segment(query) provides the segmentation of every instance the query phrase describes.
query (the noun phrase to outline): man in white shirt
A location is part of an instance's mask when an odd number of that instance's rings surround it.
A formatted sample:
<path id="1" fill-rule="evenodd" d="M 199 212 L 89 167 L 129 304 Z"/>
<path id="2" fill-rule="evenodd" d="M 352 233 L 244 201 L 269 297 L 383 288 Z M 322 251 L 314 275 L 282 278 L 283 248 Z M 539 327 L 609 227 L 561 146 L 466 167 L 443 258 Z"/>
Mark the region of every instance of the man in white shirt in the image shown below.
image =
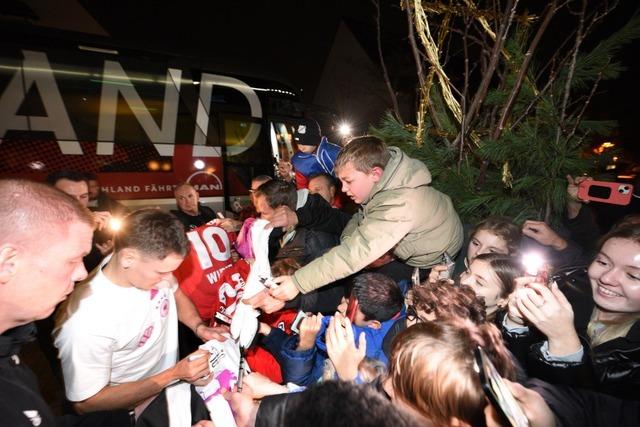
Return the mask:
<path id="1" fill-rule="evenodd" d="M 60 310 L 56 321 L 55 344 L 59 351 L 64 374 L 67 397 L 79 413 L 118 408 L 136 409 L 137 415 L 154 398 L 170 385 L 166 393 L 172 404 L 168 406 L 170 420 L 199 421 L 190 418 L 190 384 L 202 384 L 209 371 L 205 351 L 199 350 L 178 362 L 177 320 L 181 321 L 205 342 L 211 339 L 223 340 L 224 329 L 207 327 L 201 320 L 193 304 L 179 289 L 172 273 L 181 263 L 189 249 L 189 243 L 181 224 L 173 215 L 156 209 L 144 209 L 132 213 L 124 219 L 122 227 L 115 238 L 115 253 L 101 264 L 87 280 L 76 287 L 69 299 Z"/>

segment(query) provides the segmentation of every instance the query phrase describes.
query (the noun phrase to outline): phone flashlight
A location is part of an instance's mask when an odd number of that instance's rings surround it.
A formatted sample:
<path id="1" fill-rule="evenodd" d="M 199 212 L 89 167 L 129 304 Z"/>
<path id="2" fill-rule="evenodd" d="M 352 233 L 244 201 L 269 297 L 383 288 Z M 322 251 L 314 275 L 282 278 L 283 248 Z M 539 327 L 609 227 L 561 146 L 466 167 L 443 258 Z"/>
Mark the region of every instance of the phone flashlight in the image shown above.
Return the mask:
<path id="1" fill-rule="evenodd" d="M 522 261 L 526 274 L 532 276 L 536 276 L 542 283 L 546 283 L 547 279 L 547 272 L 545 268 L 545 261 L 541 255 L 537 253 L 531 252 L 523 254 Z"/>
<path id="2" fill-rule="evenodd" d="M 117 232 L 121 229 L 122 225 L 122 219 L 114 217 L 112 217 L 109 221 L 109 227 L 112 232 Z"/>

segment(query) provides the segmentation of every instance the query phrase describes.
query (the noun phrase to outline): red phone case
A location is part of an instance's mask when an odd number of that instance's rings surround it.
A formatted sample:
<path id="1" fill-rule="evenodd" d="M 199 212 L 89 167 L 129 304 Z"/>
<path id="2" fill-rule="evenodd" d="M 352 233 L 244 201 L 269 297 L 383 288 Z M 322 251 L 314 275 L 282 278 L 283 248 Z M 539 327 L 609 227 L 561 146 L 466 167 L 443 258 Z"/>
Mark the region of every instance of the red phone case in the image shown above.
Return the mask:
<path id="1" fill-rule="evenodd" d="M 633 195 L 633 185 L 625 183 L 600 181 L 591 180 L 587 180 L 580 183 L 578 187 L 578 198 L 582 200 L 586 200 L 619 205 L 628 205 L 630 202 Z M 610 194 L 608 198 L 597 197 L 593 195 L 589 195 L 591 188 L 596 186 L 608 188 L 610 190 Z"/>

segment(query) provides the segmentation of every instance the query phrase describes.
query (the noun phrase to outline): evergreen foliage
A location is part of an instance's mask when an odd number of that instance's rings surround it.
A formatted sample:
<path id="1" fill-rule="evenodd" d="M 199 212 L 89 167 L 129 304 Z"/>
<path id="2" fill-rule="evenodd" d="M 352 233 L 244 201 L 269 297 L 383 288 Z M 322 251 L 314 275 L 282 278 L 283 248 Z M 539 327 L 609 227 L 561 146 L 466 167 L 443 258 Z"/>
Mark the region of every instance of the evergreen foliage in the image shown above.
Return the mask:
<path id="1" fill-rule="evenodd" d="M 416 141 L 415 127 L 403 125 L 391 113 L 387 113 L 380 123 L 369 131 L 389 144 L 399 146 L 410 156 L 424 161 L 433 175 L 433 186 L 451 197 L 464 223 L 474 223 L 488 215 L 506 215 L 520 221 L 530 218 L 558 222 L 564 211 L 566 192 L 566 175 L 578 175 L 592 171 L 594 159 L 584 155 L 586 145 L 594 135 L 606 135 L 617 125 L 611 121 L 586 120 L 583 108 L 593 95 L 592 87 L 602 81 L 616 78 L 625 69 L 614 58 L 623 46 L 640 36 L 640 16 L 635 15 L 623 27 L 588 51 L 578 53 L 573 71 L 567 62 L 557 70 L 556 76 L 551 72 L 542 73 L 544 78 L 535 83 L 535 76 L 547 64 L 534 58 L 516 98 L 504 130 L 496 141 L 491 138 L 499 113 L 509 97 L 515 84 L 531 38 L 530 31 L 518 22 L 503 48 L 508 55 L 501 57 L 501 78 L 493 82 L 461 150 L 459 141 L 460 126 L 445 104 L 436 83 L 429 88 L 429 101 L 438 118 L 428 117 L 425 123 L 424 141 Z M 570 88 L 569 101 L 563 115 L 563 99 L 568 78 Z M 555 79 L 546 90 L 545 86 L 550 78 Z M 436 131 L 433 123 L 438 123 L 441 127 Z M 489 162 L 483 173 L 483 161 Z M 482 174 L 485 182 L 478 183 Z M 466 102 L 467 107 L 471 101 L 470 95 Z M 565 58 L 572 58 L 568 50 Z M 474 134 L 477 143 L 471 139 Z"/>

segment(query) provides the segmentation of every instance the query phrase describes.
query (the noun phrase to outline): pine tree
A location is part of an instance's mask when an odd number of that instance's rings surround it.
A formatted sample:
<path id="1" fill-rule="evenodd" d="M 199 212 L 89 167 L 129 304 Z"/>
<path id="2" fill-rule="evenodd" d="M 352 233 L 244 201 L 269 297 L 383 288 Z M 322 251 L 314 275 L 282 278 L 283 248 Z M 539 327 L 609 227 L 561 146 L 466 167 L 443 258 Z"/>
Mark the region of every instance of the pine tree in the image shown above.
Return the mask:
<path id="1" fill-rule="evenodd" d="M 593 159 L 584 155 L 586 145 L 595 135 L 608 135 L 616 122 L 587 120 L 585 112 L 601 82 L 618 77 L 625 69 L 615 58 L 623 46 L 640 36 L 640 16 L 634 15 L 624 26 L 589 50 L 584 47 L 593 28 L 611 11 L 606 5 L 589 10 L 584 2 L 570 2 L 558 6 L 552 1 L 540 18 L 519 11 L 517 1 L 495 2 L 494 6 L 502 4 L 502 13 L 496 15 L 488 9 L 482 10 L 466 0 L 445 5 L 437 2 L 414 3 L 403 0 L 402 4 L 411 17 L 429 61 L 421 80 L 417 126 L 403 124 L 390 112 L 370 131 L 390 144 L 399 146 L 408 154 L 425 162 L 433 174 L 433 186 L 450 195 L 464 222 L 473 223 L 489 215 L 507 215 L 519 222 L 530 217 L 556 223 L 563 213 L 566 194 L 566 176 L 592 172 Z M 440 46 L 453 43 L 445 38 L 455 36 L 465 55 L 465 84 L 462 90 L 453 88 L 454 99 L 446 96 L 446 79 L 438 80 L 438 68 L 445 70 L 429 53 L 429 48 L 441 52 Z M 546 27 L 560 8 L 570 8 L 576 17 L 576 29 L 552 56 L 535 55 L 537 42 L 544 39 Z M 469 68 L 472 51 L 486 62 L 475 75 Z M 485 33 L 472 35 L 468 30 L 470 21 L 479 22 Z M 429 39 L 429 25 L 439 28 L 440 45 Z M 472 37 L 479 42 L 472 50 L 467 44 Z M 455 31 L 455 23 L 467 29 Z M 496 59 L 496 66 L 491 70 L 491 59 Z M 494 29 L 492 38 L 488 26 Z M 461 113 L 457 119 L 456 107 Z"/>

